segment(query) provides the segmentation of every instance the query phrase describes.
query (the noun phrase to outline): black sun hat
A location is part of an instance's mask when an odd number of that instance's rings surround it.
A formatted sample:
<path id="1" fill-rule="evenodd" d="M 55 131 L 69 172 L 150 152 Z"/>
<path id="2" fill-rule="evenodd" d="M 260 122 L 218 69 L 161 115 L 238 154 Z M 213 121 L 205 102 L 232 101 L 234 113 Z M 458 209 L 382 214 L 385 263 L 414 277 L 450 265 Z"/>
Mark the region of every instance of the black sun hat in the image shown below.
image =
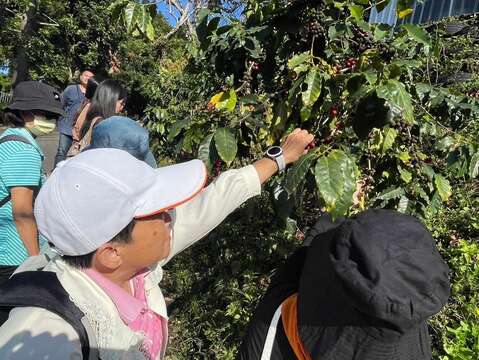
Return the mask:
<path id="1" fill-rule="evenodd" d="M 19 83 L 14 89 L 12 102 L 7 107 L 7 109 L 14 110 L 40 110 L 60 115 L 65 115 L 60 99 L 60 94 L 56 89 L 49 85 L 35 81 L 25 81 Z"/>
<path id="2" fill-rule="evenodd" d="M 365 359 L 370 360 L 420 360 L 431 359 L 430 341 L 426 320 L 438 312 L 447 302 L 450 288 L 448 276 L 449 270 L 437 250 L 432 236 L 420 221 L 411 216 L 388 210 L 369 210 L 350 218 L 338 220 L 325 225 L 323 220 L 319 227 L 322 231 L 317 231 L 308 251 L 301 276 L 298 297 L 298 331 L 305 347 L 312 354 L 312 359 L 331 360 Z"/>

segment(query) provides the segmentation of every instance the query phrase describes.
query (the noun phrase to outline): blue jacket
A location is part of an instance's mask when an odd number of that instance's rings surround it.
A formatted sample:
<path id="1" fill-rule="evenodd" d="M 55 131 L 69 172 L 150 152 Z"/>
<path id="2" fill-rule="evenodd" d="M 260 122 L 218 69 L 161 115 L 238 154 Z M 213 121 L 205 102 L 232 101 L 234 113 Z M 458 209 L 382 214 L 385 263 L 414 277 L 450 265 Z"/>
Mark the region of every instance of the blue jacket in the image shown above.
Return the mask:
<path id="1" fill-rule="evenodd" d="M 66 115 L 59 118 L 58 123 L 58 130 L 59 132 L 67 135 L 72 136 L 72 130 L 74 117 L 79 107 L 85 98 L 84 93 L 80 89 L 80 85 L 69 85 L 63 92 L 61 96 L 62 105 L 66 114 Z"/>
<path id="2" fill-rule="evenodd" d="M 93 128 L 91 142 L 89 146 L 84 150 L 99 148 L 114 148 L 126 151 L 138 159 L 145 162 L 153 168 L 157 168 L 157 164 L 153 155 L 149 148 L 149 135 L 147 130 L 141 126 L 135 121 L 127 117 L 119 116 L 113 116 L 102 121 Z"/>

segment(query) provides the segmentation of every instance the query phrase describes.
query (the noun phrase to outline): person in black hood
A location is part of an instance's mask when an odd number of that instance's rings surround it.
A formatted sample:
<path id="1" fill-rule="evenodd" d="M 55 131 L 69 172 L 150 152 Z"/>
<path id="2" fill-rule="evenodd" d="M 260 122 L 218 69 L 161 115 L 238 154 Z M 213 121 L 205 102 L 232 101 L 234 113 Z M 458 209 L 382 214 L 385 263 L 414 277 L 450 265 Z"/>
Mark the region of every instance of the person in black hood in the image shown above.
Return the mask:
<path id="1" fill-rule="evenodd" d="M 448 268 L 442 259 L 429 232 L 420 221 L 411 216 L 388 210 L 369 210 L 348 218 L 340 218 L 333 222 L 328 214 L 321 217 L 308 236 L 303 247 L 296 251 L 276 273 L 265 295 L 259 304 L 239 351 L 237 359 L 280 360 L 284 359 L 359 360 L 420 360 L 431 359 L 431 347 L 426 320 L 438 312 L 447 303 L 450 289 Z"/>

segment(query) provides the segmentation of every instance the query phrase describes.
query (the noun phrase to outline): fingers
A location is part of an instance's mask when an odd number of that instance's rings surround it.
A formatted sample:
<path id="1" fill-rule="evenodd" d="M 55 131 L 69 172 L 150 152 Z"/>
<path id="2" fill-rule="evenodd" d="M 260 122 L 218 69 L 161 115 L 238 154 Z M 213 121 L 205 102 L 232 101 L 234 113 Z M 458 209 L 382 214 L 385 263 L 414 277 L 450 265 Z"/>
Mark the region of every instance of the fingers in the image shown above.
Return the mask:
<path id="1" fill-rule="evenodd" d="M 306 141 L 309 140 L 308 145 L 314 138 L 314 136 L 307 131 L 299 128 L 296 128 L 290 133 L 286 139 L 286 143 L 287 141 L 291 141 L 291 139 L 295 139 L 295 141 L 298 141 L 298 139 Z"/>

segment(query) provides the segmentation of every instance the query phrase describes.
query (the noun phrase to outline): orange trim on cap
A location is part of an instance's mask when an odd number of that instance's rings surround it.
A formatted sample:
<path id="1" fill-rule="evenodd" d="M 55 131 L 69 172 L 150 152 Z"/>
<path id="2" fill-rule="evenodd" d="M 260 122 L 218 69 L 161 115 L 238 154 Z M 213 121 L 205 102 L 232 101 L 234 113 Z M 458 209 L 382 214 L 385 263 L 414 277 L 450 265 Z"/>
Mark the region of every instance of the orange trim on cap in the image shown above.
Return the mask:
<path id="1" fill-rule="evenodd" d="M 167 211 L 177 207 L 189 201 L 198 195 L 204 188 L 208 180 L 208 174 L 206 170 L 206 167 L 204 167 L 205 178 L 204 179 L 202 186 L 197 190 L 190 196 L 183 200 L 155 211 L 151 213 L 144 215 L 136 216 L 135 219 L 140 219 L 153 216 L 165 211 Z"/>

